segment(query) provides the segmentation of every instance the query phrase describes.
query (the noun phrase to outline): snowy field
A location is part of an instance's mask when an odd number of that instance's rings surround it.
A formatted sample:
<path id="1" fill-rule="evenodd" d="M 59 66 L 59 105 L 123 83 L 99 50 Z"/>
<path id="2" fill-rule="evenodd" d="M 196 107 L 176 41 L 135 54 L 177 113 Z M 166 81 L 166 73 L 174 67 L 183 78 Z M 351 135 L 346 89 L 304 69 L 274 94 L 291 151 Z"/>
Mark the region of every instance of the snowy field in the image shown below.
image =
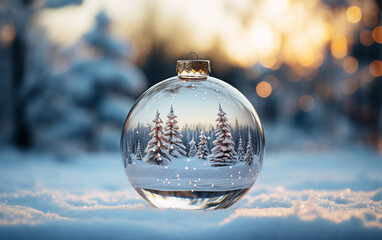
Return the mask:
<path id="1" fill-rule="evenodd" d="M 265 154 L 263 168 L 253 188 L 243 199 L 229 209 L 208 211 L 199 211 L 168 209 L 156 209 L 147 204 L 131 187 L 125 175 L 119 154 L 105 154 L 81 155 L 73 158 L 63 155 L 59 157 L 47 154 L 27 153 L 3 150 L 0 155 L 0 239 L 78 239 L 82 238 L 99 239 L 269 239 L 382 239 L 382 159 L 378 154 L 365 149 L 349 148 L 353 151 L 331 151 L 314 154 L 308 154 L 295 151 Z"/>
<path id="2" fill-rule="evenodd" d="M 144 161 L 138 160 L 132 155 L 133 164 L 128 164 L 125 170 L 130 177 L 130 181 L 134 187 L 139 188 L 151 189 L 167 191 L 167 190 L 188 191 L 228 191 L 238 189 L 250 188 L 256 179 L 259 168 L 261 168 L 258 156 L 255 157 L 254 164 L 249 165 L 244 162 L 239 162 L 233 166 L 217 167 L 212 167 L 208 160 L 197 158 L 199 157 L 187 157 L 173 158 L 171 162 L 164 166 L 151 164 Z"/>

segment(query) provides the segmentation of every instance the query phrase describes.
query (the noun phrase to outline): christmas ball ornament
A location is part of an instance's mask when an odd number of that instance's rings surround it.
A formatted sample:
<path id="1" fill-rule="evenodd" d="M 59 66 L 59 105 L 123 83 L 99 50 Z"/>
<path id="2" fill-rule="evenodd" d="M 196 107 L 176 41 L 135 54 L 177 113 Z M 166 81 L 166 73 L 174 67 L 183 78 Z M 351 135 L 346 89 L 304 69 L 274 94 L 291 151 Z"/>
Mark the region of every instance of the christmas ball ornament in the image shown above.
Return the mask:
<path id="1" fill-rule="evenodd" d="M 262 167 L 265 141 L 263 130 L 260 120 L 253 106 L 238 90 L 221 80 L 209 76 L 211 63 L 207 60 L 177 60 L 177 76 L 165 80 L 148 89 L 137 101 L 129 113 L 124 124 L 121 139 L 121 147 L 124 170 L 131 184 L 138 193 L 153 206 L 164 208 L 204 209 L 216 209 L 229 207 L 246 194 L 255 182 Z"/>

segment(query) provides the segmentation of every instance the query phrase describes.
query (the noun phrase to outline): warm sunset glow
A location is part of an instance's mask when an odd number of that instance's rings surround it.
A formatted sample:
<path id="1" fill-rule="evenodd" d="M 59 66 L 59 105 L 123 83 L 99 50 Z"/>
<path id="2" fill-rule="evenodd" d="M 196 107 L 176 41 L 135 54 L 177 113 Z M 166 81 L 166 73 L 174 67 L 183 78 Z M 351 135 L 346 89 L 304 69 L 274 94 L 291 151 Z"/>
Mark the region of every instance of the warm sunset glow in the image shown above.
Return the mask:
<path id="1" fill-rule="evenodd" d="M 197 11 L 193 8 L 185 8 L 183 1 L 166 0 L 159 2 L 151 0 L 146 1 L 112 0 L 105 2 L 101 0 L 85 0 L 83 5 L 44 10 L 36 17 L 36 22 L 47 28 L 47 33 L 53 40 L 63 45 L 69 45 L 75 43 L 92 25 L 94 16 L 101 8 L 110 16 L 113 23 L 112 32 L 123 39 L 128 39 L 133 41 L 139 51 L 138 61 L 143 61 L 150 52 L 154 46 L 154 42 L 162 42 L 165 54 L 172 57 L 186 54 L 187 49 L 196 49 L 201 55 L 206 54 L 214 56 L 225 61 L 217 61 L 216 64 L 228 64 L 243 67 L 250 67 L 257 63 L 266 68 L 276 70 L 284 64 L 300 66 L 304 68 L 318 68 L 322 63 L 325 56 L 328 41 L 332 41 L 335 33 L 341 32 L 345 38 L 351 29 L 341 27 L 340 31 L 336 30 L 346 16 L 342 15 L 332 15 L 325 4 L 318 0 L 307 1 L 301 0 L 292 1 L 288 0 L 266 0 L 253 2 L 254 8 L 249 8 L 249 2 L 212 0 L 208 1 L 196 0 L 192 3 L 196 6 L 204 6 Z M 334 46 L 335 56 L 346 56 L 347 43 L 335 41 Z M 69 13 L 71 18 L 66 18 Z"/>
<path id="2" fill-rule="evenodd" d="M 382 43 L 382 27 L 381 25 L 376 27 L 375 27 L 372 33 L 374 41 L 378 43 Z"/>
<path id="3" fill-rule="evenodd" d="M 349 73 L 353 73 L 357 71 L 358 67 L 358 63 L 357 59 L 351 56 L 347 56 L 349 57 L 346 57 L 343 63 L 343 67 L 346 72 Z"/>
<path id="4" fill-rule="evenodd" d="M 265 98 L 269 97 L 272 91 L 272 87 L 271 86 L 268 82 L 262 81 L 261 82 L 257 84 L 256 89 L 256 91 L 259 97 L 264 98 Z"/>
<path id="5" fill-rule="evenodd" d="M 362 14 L 360 8 L 356 6 L 352 6 L 347 9 L 346 14 L 348 21 L 352 23 L 357 23 L 361 20 Z"/>
<path id="6" fill-rule="evenodd" d="M 342 34 L 338 34 L 334 36 L 334 37 L 331 44 L 331 51 L 333 56 L 337 58 L 342 58 L 346 56 L 347 54 L 347 41 L 346 37 Z"/>
<path id="7" fill-rule="evenodd" d="M 303 95 L 299 100 L 299 106 L 301 110 L 305 112 L 309 112 L 313 109 L 315 105 L 315 101 L 313 97 L 309 95 Z"/>
<path id="8" fill-rule="evenodd" d="M 324 23 L 325 33 L 325 40 L 327 41 L 331 40 L 334 35 L 334 29 L 332 25 L 328 23 Z"/>
<path id="9" fill-rule="evenodd" d="M 276 58 L 273 56 L 268 56 L 270 57 L 265 57 L 260 59 L 260 63 L 263 67 L 267 68 L 271 68 L 275 65 L 276 61 Z"/>

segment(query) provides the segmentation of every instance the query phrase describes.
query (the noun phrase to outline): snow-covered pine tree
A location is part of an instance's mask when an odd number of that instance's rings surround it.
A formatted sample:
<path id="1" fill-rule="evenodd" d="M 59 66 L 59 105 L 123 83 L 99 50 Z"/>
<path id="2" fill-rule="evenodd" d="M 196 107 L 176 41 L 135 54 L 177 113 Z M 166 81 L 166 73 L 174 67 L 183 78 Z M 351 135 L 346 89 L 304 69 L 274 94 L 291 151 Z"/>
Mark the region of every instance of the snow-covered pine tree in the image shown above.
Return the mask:
<path id="1" fill-rule="evenodd" d="M 207 144 L 208 144 L 207 139 L 205 135 L 205 134 L 204 130 L 202 130 L 199 137 L 198 150 L 196 154 L 199 158 L 204 159 L 209 155 L 209 150 Z"/>
<path id="2" fill-rule="evenodd" d="M 28 127 L 28 132 L 33 140 L 32 144 L 39 148 L 48 149 L 56 149 L 62 151 L 71 151 L 75 149 L 90 150 L 117 150 L 120 144 L 119 138 L 121 126 L 125 119 L 125 108 L 133 105 L 135 100 L 146 87 L 146 80 L 141 70 L 129 62 L 129 57 L 132 52 L 130 47 L 125 41 L 121 41 L 111 33 L 112 23 L 105 12 L 101 11 L 96 17 L 94 27 L 87 33 L 75 45 L 57 52 L 54 48 L 41 51 L 49 44 L 39 35 L 36 39 L 40 43 L 33 45 L 33 52 L 26 51 L 28 58 L 26 63 L 28 76 L 25 76 L 27 89 L 22 89 L 23 99 L 27 100 L 24 117 Z M 51 65 L 50 61 L 56 63 L 58 59 L 60 64 Z M 45 2 L 65 2 L 66 0 Z M 25 98 L 31 93 L 31 97 Z"/>
<path id="3" fill-rule="evenodd" d="M 138 141 L 135 154 L 136 155 L 136 159 L 138 160 L 142 160 L 143 156 L 142 155 L 140 142 L 138 139 Z"/>
<path id="4" fill-rule="evenodd" d="M 213 142 L 212 144 L 213 140 L 213 136 L 215 135 L 215 130 L 213 126 L 209 132 L 209 137 L 207 138 L 208 140 L 209 147 L 212 148 Z"/>
<path id="5" fill-rule="evenodd" d="M 216 139 L 213 142 L 214 146 L 212 150 L 212 155 L 210 160 L 213 166 L 229 166 L 235 164 L 236 160 L 236 153 L 234 149 L 234 144 L 230 130 L 228 124 L 228 120 L 225 115 L 226 114 L 219 103 L 219 108 L 218 119 L 216 120 L 218 123 L 215 130 L 215 135 Z"/>
<path id="6" fill-rule="evenodd" d="M 252 165 L 253 163 L 253 150 L 251 134 L 249 128 L 248 131 L 248 137 L 246 153 L 244 159 L 244 160 L 248 165 Z"/>
<path id="7" fill-rule="evenodd" d="M 127 166 L 127 154 L 125 150 L 127 146 L 126 142 L 126 138 L 122 138 L 120 148 L 122 149 L 120 149 L 122 153 L 122 162 L 125 169 Z"/>
<path id="8" fill-rule="evenodd" d="M 238 120 L 239 119 L 235 118 L 235 122 L 232 134 L 232 136 L 236 147 L 236 144 L 238 147 L 238 143 L 240 136 L 240 126 L 238 122 Z"/>
<path id="9" fill-rule="evenodd" d="M 189 157 L 195 157 L 197 153 L 197 149 L 195 139 L 194 141 L 194 136 L 190 142 L 190 150 L 188 154 Z"/>
<path id="10" fill-rule="evenodd" d="M 129 164 L 132 164 L 132 160 L 131 155 L 133 153 L 132 150 L 131 141 L 129 140 L 127 140 L 126 147 L 126 156 Z"/>
<path id="11" fill-rule="evenodd" d="M 160 115 L 158 111 L 157 110 L 156 116 L 153 121 L 155 124 L 152 129 L 149 135 L 150 135 L 151 139 L 148 143 L 148 144 L 145 150 L 146 155 L 145 158 L 146 162 L 153 162 L 159 165 L 165 165 L 169 162 L 166 161 L 171 161 L 168 154 L 167 149 L 167 148 L 163 134 L 162 126 L 161 124 L 163 123 L 160 117 L 158 116 Z"/>
<path id="12" fill-rule="evenodd" d="M 243 142 L 241 136 L 239 138 L 237 153 L 238 157 L 238 159 L 241 163 L 242 162 L 244 161 L 245 151 L 244 153 Z"/>
<path id="13" fill-rule="evenodd" d="M 181 134 L 177 125 L 177 119 L 176 121 L 177 116 L 174 114 L 174 110 L 171 104 L 171 108 L 169 114 L 167 115 L 168 119 L 166 123 L 164 138 L 165 138 L 169 154 L 175 157 L 185 156 L 186 154 L 186 147 L 183 145 L 182 140 L 182 134 Z"/>

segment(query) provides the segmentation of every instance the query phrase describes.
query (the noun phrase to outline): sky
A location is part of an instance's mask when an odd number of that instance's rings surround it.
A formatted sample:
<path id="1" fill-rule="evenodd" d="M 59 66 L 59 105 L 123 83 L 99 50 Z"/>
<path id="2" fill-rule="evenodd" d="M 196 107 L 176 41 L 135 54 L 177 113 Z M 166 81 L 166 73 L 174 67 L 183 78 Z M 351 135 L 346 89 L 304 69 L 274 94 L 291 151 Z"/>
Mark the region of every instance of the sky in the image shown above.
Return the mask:
<path id="1" fill-rule="evenodd" d="M 208 78 L 208 80 L 200 82 L 183 82 L 176 77 L 168 81 L 163 82 L 156 85 L 143 94 L 136 104 L 128 118 L 129 127 L 135 128 L 138 123 L 143 124 L 151 124 L 155 116 L 157 109 L 163 122 L 167 121 L 167 116 L 172 104 L 175 115 L 177 115 L 178 126 L 181 128 L 188 124 L 189 126 L 201 124 L 207 127 L 215 126 L 220 104 L 228 119 L 228 122 L 233 126 L 237 118 L 239 125 L 248 126 L 255 128 L 258 117 L 252 105 L 240 92 L 229 85 L 215 78 Z"/>
<path id="2" fill-rule="evenodd" d="M 271 0 L 262 1 L 258 0 L 228 1 L 213 0 L 209 1 L 198 0 L 190 2 L 186 1 L 165 0 L 160 2 L 151 0 L 134 1 L 112 0 L 106 2 L 101 0 L 88 0 L 79 6 L 71 6 L 58 9 L 51 9 L 43 10 L 35 19 L 36 23 L 47 28 L 48 34 L 53 41 L 61 45 L 69 45 L 75 43 L 92 26 L 95 13 L 104 9 L 113 21 L 112 32 L 123 39 L 132 41 L 137 48 L 136 57 L 141 60 L 147 56 L 156 42 L 162 43 L 166 54 L 172 56 L 177 56 L 184 53 L 184 49 L 197 49 L 199 53 L 211 55 L 218 58 L 217 66 L 226 61 L 233 65 L 245 67 L 258 63 L 267 68 L 278 69 L 283 62 L 296 67 L 311 68 L 317 68 L 323 63 L 326 45 L 331 44 L 331 52 L 334 57 L 340 59 L 347 55 L 347 48 L 352 46 L 354 42 L 353 32 L 361 28 L 361 16 L 367 24 L 372 22 L 375 16 L 375 5 L 373 1 L 349 1 L 349 7 L 342 5 L 332 9 L 322 1 L 316 0 L 309 1 Z"/>

